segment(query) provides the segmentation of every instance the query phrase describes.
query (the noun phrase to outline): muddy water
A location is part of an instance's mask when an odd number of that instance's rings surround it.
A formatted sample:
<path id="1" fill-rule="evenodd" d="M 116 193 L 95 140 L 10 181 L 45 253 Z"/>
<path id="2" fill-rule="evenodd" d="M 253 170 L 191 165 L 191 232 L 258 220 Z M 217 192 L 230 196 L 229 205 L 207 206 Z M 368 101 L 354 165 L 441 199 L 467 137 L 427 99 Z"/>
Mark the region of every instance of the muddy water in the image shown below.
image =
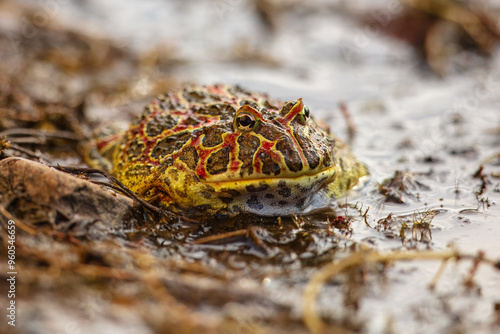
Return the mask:
<path id="1" fill-rule="evenodd" d="M 354 152 L 370 169 L 370 177 L 362 188 L 335 203 L 338 213 L 354 217 L 350 241 L 345 243 L 346 248 L 354 242 L 382 251 L 409 249 L 443 250 L 452 246 L 465 253 L 484 251 L 489 258 L 500 259 L 500 198 L 499 159 L 484 167 L 489 181 L 483 193 L 477 195 L 482 181 L 473 177 L 482 161 L 500 152 L 500 50 L 496 50 L 489 61 L 472 54 L 463 56 L 462 62 L 475 65 L 440 79 L 427 68 L 411 47 L 384 36 L 377 30 L 371 30 L 357 20 L 358 16 L 389 11 L 387 2 L 367 3 L 360 1 L 348 5 L 341 1 L 324 4 L 319 1 L 311 1 L 301 7 L 282 7 L 268 20 L 259 15 L 255 5 L 245 1 L 150 1 L 146 3 L 110 1 L 59 2 L 56 13 L 63 23 L 111 37 L 140 50 L 161 46 L 169 47 L 172 59 L 180 62 L 167 74 L 181 81 L 234 83 L 284 99 L 302 97 L 317 118 L 324 119 L 341 138 L 348 139 L 346 122 L 340 111 L 339 102 L 344 103 L 357 131 L 351 143 Z M 466 291 L 462 284 L 471 262 L 449 264 L 434 292 L 426 288 L 441 264 L 434 262 L 413 261 L 408 263 L 396 263 L 388 269 L 384 282 L 368 285 L 355 317 L 365 324 L 365 332 L 376 333 L 392 327 L 395 332 L 420 333 L 441 333 L 455 329 L 478 333 L 491 331 L 494 318 L 494 304 L 500 302 L 500 274 L 487 266 L 481 266 L 476 276 L 477 289 Z M 303 283 L 317 269 L 309 268 L 290 278 L 275 277 L 263 281 L 262 287 L 276 301 L 289 305 L 300 316 Z M 389 203 L 377 187 L 397 171 L 408 172 L 411 188 L 402 198 L 404 203 Z M 342 319 L 344 311 L 338 285 L 324 288 L 318 301 L 321 312 L 334 319 Z M 411 225 L 430 211 L 434 209 L 429 230 L 412 232 Z M 409 226 L 402 240 L 400 220 L 383 229 L 379 223 L 390 214 L 406 221 Z M 354 208 L 356 204 L 368 210 L 367 225 Z M 352 205 L 347 210 L 343 206 L 346 202 Z"/>

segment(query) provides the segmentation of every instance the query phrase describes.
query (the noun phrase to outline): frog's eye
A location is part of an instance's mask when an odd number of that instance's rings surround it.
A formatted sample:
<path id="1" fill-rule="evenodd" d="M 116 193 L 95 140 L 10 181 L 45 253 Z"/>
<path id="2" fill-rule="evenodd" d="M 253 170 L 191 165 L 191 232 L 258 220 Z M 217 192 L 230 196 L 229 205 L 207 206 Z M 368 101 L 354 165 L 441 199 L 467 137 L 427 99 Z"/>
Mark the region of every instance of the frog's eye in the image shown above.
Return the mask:
<path id="1" fill-rule="evenodd" d="M 310 111 L 308 107 L 306 106 L 304 106 L 302 110 L 296 115 L 296 120 L 301 124 L 305 125 L 307 121 L 307 120 L 310 116 Z"/>
<path id="2" fill-rule="evenodd" d="M 254 129 L 257 123 L 256 117 L 253 114 L 245 112 L 242 112 L 236 116 L 235 123 L 237 129 L 243 132 L 245 132 L 250 131 Z"/>

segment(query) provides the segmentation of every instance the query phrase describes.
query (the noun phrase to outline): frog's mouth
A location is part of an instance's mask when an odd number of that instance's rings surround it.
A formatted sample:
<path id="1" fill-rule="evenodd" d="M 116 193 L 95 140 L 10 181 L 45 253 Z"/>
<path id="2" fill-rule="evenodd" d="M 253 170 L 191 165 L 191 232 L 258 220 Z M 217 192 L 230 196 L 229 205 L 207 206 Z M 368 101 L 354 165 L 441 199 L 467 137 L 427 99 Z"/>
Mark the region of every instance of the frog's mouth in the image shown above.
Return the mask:
<path id="1" fill-rule="evenodd" d="M 311 171 L 308 173 L 297 173 L 291 176 L 281 176 L 283 175 L 275 176 L 263 177 L 260 175 L 253 177 L 250 176 L 246 177 L 242 177 L 236 173 L 224 175 L 224 179 L 218 180 L 206 180 L 202 183 L 218 188 L 231 186 L 231 188 L 245 188 L 249 186 L 261 184 L 270 184 L 282 182 L 288 182 L 298 186 L 309 184 L 320 179 L 326 179 L 330 182 L 334 179 L 338 168 L 337 166 L 333 166 L 319 171 Z"/>
<path id="2" fill-rule="evenodd" d="M 285 216 L 298 213 L 304 214 L 328 207 L 333 199 L 344 194 L 348 190 L 354 187 L 367 172 L 365 166 L 356 161 L 351 165 L 342 166 L 337 165 L 312 174 L 307 174 L 294 177 L 275 177 L 215 182 L 204 182 L 204 184 L 209 185 L 223 202 L 228 203 L 229 214 L 234 215 L 245 212 L 265 216 Z"/>
<path id="3" fill-rule="evenodd" d="M 283 178 L 274 177 L 242 180 L 215 182 L 205 182 L 217 195 L 220 200 L 229 204 L 227 208 L 235 214 L 243 212 L 249 212 L 265 216 L 288 215 L 292 213 L 302 212 L 316 200 L 315 195 L 320 193 L 324 203 L 328 196 L 328 184 L 334 182 L 337 172 L 336 168 L 332 167 L 317 173 L 309 175 L 303 175 L 295 177 Z"/>
<path id="4" fill-rule="evenodd" d="M 223 187 L 229 187 L 228 181 L 218 185 L 222 188 L 220 188 L 219 198 L 223 198 L 226 193 L 233 204 L 228 206 L 229 211 L 235 214 L 246 212 L 264 216 L 286 216 L 297 213 L 305 213 L 309 211 L 311 206 L 315 208 L 328 206 L 330 199 L 328 185 L 335 181 L 336 171 L 333 167 L 312 175 L 304 175 L 292 178 L 279 178 L 255 179 L 238 181 L 231 184 L 231 190 L 225 193 Z"/>

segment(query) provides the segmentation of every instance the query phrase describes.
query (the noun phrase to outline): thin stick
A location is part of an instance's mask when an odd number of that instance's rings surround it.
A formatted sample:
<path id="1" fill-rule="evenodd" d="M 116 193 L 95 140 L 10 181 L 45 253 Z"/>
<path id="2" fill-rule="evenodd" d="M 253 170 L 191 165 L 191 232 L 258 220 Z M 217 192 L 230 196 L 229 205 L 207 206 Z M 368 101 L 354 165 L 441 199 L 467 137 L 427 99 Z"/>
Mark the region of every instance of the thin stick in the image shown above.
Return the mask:
<path id="1" fill-rule="evenodd" d="M 12 142 L 9 148 L 11 150 L 20 152 L 25 154 L 33 158 L 37 158 L 40 162 L 45 162 L 49 164 L 51 164 L 52 163 L 50 159 L 46 158 L 43 154 L 39 152 L 35 152 L 26 148 L 24 148 L 20 146 L 13 143 Z"/>
<path id="2" fill-rule="evenodd" d="M 303 321 L 312 333 L 323 333 L 325 329 L 325 325 L 316 312 L 316 308 L 315 301 L 321 288 L 328 280 L 349 268 L 367 263 L 399 261 L 422 260 L 441 260 L 446 261 L 453 258 L 460 258 L 477 259 L 477 256 L 467 255 L 460 254 L 458 251 L 452 249 L 442 252 L 425 251 L 427 252 L 408 251 L 391 253 L 382 253 L 375 251 L 362 252 L 354 254 L 346 258 L 326 265 L 311 278 L 304 291 L 303 296 L 303 304 L 304 308 Z M 485 262 L 500 270 L 500 262 L 489 259 L 482 258 L 482 262 Z"/>
<path id="3" fill-rule="evenodd" d="M 24 128 L 13 128 L 15 129 L 10 129 L 0 132 L 0 137 L 6 136 L 11 138 L 17 136 L 28 136 L 40 138 L 62 139 L 74 141 L 79 141 L 85 138 L 80 135 L 70 131 L 47 131 L 34 129 Z"/>
<path id="4" fill-rule="evenodd" d="M 15 221 L 16 227 L 18 227 L 22 230 L 31 235 L 36 235 L 36 230 L 28 225 L 24 223 L 19 219 L 14 217 L 2 206 L 0 206 L 0 212 L 3 216 L 9 220 L 11 220 Z"/>
<path id="5" fill-rule="evenodd" d="M 247 235 L 249 233 L 248 229 L 242 229 L 244 230 L 239 230 L 211 236 L 205 237 L 197 240 L 192 243 L 194 244 L 202 244 L 225 239 L 237 236 Z"/>
<path id="6" fill-rule="evenodd" d="M 429 284 L 429 289 L 434 290 L 436 285 L 437 285 L 438 280 L 440 279 L 443 274 L 445 270 L 449 259 L 444 259 L 441 263 L 440 268 L 439 266 L 438 270 L 433 278 Z"/>

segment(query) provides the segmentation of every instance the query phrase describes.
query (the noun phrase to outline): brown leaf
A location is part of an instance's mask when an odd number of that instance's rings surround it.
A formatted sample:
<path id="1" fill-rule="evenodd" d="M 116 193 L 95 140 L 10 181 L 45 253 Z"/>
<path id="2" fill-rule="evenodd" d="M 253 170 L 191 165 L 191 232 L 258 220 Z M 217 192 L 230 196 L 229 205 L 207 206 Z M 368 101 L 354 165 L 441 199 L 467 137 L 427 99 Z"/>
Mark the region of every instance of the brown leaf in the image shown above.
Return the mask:
<path id="1" fill-rule="evenodd" d="M 88 228 L 98 226 L 99 231 L 104 232 L 114 229 L 122 229 L 126 222 L 130 221 L 138 210 L 134 205 L 133 200 L 106 188 L 38 163 L 19 158 L 7 158 L 0 161 L 0 206 L 16 219 L 20 219 L 26 224 L 36 224 L 49 223 L 58 230 L 64 232 L 88 232 Z"/>

